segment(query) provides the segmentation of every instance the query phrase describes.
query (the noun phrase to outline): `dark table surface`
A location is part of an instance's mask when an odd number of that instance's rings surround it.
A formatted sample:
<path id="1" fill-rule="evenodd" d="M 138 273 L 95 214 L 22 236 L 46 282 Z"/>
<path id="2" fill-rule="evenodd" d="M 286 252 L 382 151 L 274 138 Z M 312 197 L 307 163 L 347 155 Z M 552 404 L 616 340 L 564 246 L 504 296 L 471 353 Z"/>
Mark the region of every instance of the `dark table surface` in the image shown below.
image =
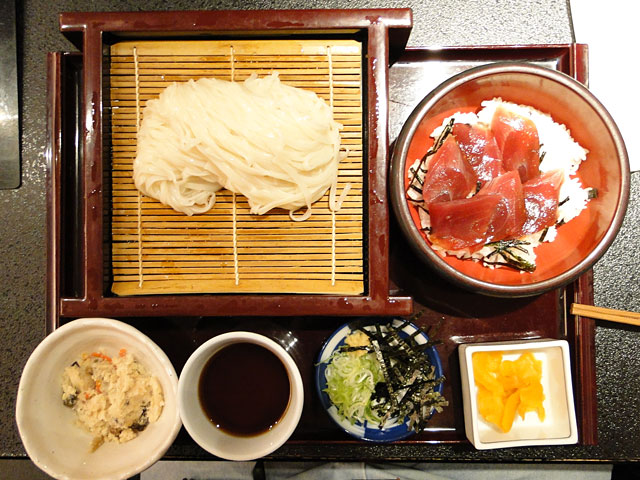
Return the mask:
<path id="1" fill-rule="evenodd" d="M 19 92 L 21 123 L 22 184 L 18 190 L 0 190 L 0 346 L 2 350 L 0 402 L 0 451 L 1 457 L 25 457 L 15 422 L 15 399 L 21 371 L 29 355 L 45 335 L 45 279 L 46 249 L 45 238 L 46 52 L 74 50 L 58 29 L 58 13 L 65 11 L 126 11 L 166 9 L 164 0 L 97 0 L 90 2 L 66 0 L 25 0 L 17 9 Z M 479 452 L 468 444 L 380 446 L 365 444 L 338 446 L 322 452 L 324 457 L 359 460 L 376 458 L 463 461 L 595 460 L 604 461 L 640 461 L 640 329 L 598 322 L 596 332 L 596 353 L 599 445 L 595 446 L 569 446 L 513 449 Z M 414 14 L 414 26 L 408 43 L 412 46 L 530 44 L 571 43 L 574 39 L 569 5 L 565 0 L 413 0 L 362 1 L 293 0 L 241 2 L 200 0 L 171 2 L 171 9 L 300 8 L 326 8 L 411 7 Z M 616 241 L 595 268 L 595 304 L 604 307 L 640 311 L 640 298 L 637 230 L 640 222 L 640 175 L 632 174 L 631 195 L 626 220 Z M 318 458 L 317 446 L 286 445 L 276 453 L 279 458 Z M 181 442 L 169 450 L 168 458 L 210 458 L 192 442 Z"/>

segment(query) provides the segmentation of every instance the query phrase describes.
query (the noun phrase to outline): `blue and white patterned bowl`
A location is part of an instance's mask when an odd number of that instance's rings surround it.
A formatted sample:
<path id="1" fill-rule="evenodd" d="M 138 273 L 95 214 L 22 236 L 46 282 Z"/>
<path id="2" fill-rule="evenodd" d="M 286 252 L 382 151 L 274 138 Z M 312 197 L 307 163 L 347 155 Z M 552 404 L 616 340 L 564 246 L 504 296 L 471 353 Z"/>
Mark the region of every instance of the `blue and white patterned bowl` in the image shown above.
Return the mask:
<path id="1" fill-rule="evenodd" d="M 334 332 L 327 340 L 321 349 L 317 359 L 317 365 L 315 371 L 315 383 L 317 392 L 324 408 L 335 423 L 348 434 L 358 439 L 374 442 L 391 442 L 405 439 L 416 432 L 408 428 L 408 421 L 404 419 L 393 418 L 388 420 L 381 429 L 377 423 L 373 424 L 366 421 L 363 423 L 357 422 L 353 424 L 347 419 L 340 418 L 336 408 L 325 391 L 327 387 L 325 372 L 328 364 L 326 362 L 336 349 L 345 344 L 346 337 L 354 331 L 360 329 L 365 328 L 376 323 L 367 324 L 360 322 L 351 322 L 343 325 Z M 424 350 L 430 362 L 434 366 L 436 378 L 443 375 L 442 365 L 436 348 L 433 346 Z M 418 330 L 414 324 L 410 323 L 401 330 L 401 337 L 406 338 Z M 429 341 L 427 335 L 422 332 L 416 336 L 416 340 L 420 345 Z M 442 382 L 433 389 L 442 393 L 443 386 Z M 392 325 L 397 326 L 402 324 L 403 320 L 395 319 Z"/>

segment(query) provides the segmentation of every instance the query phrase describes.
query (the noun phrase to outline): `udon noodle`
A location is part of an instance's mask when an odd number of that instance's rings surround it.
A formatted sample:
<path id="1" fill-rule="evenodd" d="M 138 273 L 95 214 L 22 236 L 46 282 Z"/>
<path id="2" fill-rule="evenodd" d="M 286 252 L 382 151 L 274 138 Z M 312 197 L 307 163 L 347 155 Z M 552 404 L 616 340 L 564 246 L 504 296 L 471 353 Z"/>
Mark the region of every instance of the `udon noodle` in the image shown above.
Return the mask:
<path id="1" fill-rule="evenodd" d="M 294 220 L 305 220 L 311 213 L 311 206 L 331 187 L 335 190 L 339 162 L 345 156 L 340 150 L 340 124 L 333 120 L 331 108 L 315 93 L 281 83 L 277 73 L 261 78 L 253 75 L 243 82 L 232 82 L 211 78 L 172 84 L 163 91 L 157 99 L 149 100 L 143 112 L 143 119 L 138 135 L 138 148 L 133 174 L 136 187 L 144 194 L 188 215 L 206 212 L 214 205 L 217 191 L 224 187 L 247 198 L 252 213 L 260 215 L 278 207 L 288 210 Z M 295 217 L 293 212 L 306 205 L 307 211 Z"/>

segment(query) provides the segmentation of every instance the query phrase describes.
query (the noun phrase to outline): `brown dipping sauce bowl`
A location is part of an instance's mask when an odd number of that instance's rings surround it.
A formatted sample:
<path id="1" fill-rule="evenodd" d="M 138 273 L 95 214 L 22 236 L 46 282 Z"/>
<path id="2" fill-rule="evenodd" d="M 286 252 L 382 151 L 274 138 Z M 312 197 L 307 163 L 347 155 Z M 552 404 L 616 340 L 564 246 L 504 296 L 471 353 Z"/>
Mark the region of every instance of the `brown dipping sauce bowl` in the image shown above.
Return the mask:
<path id="1" fill-rule="evenodd" d="M 185 429 L 201 447 L 216 456 L 228 460 L 245 461 L 260 458 L 273 452 L 286 442 L 296 428 L 302 413 L 304 394 L 301 375 L 295 361 L 279 344 L 267 337 L 255 333 L 239 331 L 226 333 L 212 338 L 199 347 L 188 359 L 182 371 L 178 384 L 178 406 Z"/>

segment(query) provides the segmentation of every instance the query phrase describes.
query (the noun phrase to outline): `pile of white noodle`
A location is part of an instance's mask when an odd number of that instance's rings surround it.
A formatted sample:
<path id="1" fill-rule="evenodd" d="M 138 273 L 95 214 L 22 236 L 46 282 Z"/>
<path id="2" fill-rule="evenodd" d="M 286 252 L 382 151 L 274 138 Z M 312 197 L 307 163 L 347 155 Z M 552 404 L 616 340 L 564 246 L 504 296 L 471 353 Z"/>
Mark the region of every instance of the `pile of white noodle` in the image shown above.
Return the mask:
<path id="1" fill-rule="evenodd" d="M 345 156 L 340 151 L 340 124 L 333 120 L 331 108 L 313 92 L 282 84 L 276 72 L 269 76 L 258 78 L 254 75 L 243 82 L 232 82 L 211 78 L 169 85 L 157 99 L 148 101 L 138 135 L 138 147 L 133 176 L 136 187 L 144 194 L 188 215 L 206 212 L 215 204 L 215 192 L 224 187 L 247 198 L 253 214 L 261 215 L 277 207 L 289 210 L 292 220 L 303 220 L 311 216 L 311 204 L 323 196 L 330 186 L 334 197 L 339 162 Z M 306 205 L 305 214 L 294 217 L 293 212 Z"/>

